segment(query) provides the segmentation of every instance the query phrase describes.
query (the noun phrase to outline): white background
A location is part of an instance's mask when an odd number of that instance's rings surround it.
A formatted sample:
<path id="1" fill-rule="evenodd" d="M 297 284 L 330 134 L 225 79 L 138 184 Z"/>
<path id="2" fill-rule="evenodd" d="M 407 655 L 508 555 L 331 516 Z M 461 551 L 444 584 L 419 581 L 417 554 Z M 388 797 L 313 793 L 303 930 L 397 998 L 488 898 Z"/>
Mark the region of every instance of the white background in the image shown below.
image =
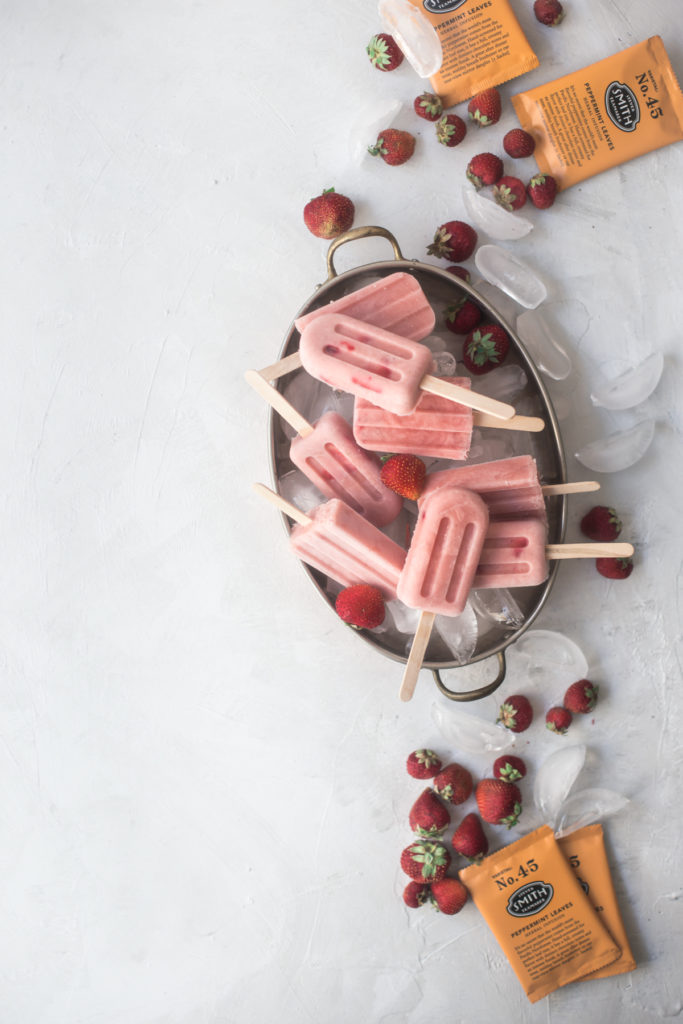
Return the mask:
<path id="1" fill-rule="evenodd" d="M 610 863 L 639 970 L 615 979 L 577 983 L 531 1006 L 473 904 L 455 918 L 404 908 L 398 857 L 410 840 L 406 815 L 421 787 L 403 771 L 408 751 L 427 744 L 456 757 L 432 724 L 432 705 L 441 700 L 427 672 L 407 706 L 396 700 L 401 667 L 362 643 L 327 609 L 290 552 L 277 513 L 250 491 L 253 479 L 268 480 L 267 410 L 243 380 L 243 370 L 274 361 L 292 317 L 323 277 L 326 246 L 303 227 L 303 204 L 331 184 L 355 199 L 357 224 L 381 224 L 395 233 L 406 256 L 421 259 L 438 224 L 463 215 L 461 187 L 468 158 L 484 148 L 500 152 L 503 133 L 517 123 L 508 97 L 658 33 L 683 76 L 679 2 L 567 0 L 567 19 L 555 30 L 536 23 L 528 0 L 512 3 L 542 66 L 503 88 L 503 120 L 449 151 L 411 111 L 412 98 L 425 87 L 407 64 L 389 75 L 371 68 L 363 48 L 379 26 L 372 0 L 236 4 L 210 0 L 27 0 L 0 3 L 1 301 L 0 443 L 3 484 L 0 638 L 0 1021 L 4 1024 L 309 1024 L 528 1021 L 649 1021 L 681 1014 L 681 869 L 681 380 L 683 145 L 670 146 L 572 188 L 548 211 L 531 211 L 534 233 L 514 246 L 549 282 L 548 310 L 575 362 L 573 376 L 555 388 L 571 478 L 583 472 L 571 455 L 579 445 L 652 415 L 658 422 L 654 443 L 637 467 L 602 478 L 601 501 L 616 506 L 637 549 L 635 572 L 627 582 L 609 583 L 589 563 L 565 564 L 537 627 L 565 631 L 583 650 L 602 693 L 595 715 L 575 723 L 565 740 L 546 733 L 542 713 L 561 697 L 551 684 L 533 695 L 538 718 L 519 743 L 532 768 L 570 737 L 590 748 L 586 780 L 630 796 L 629 808 L 606 823 Z M 400 168 L 350 157 L 349 136 L 362 106 L 403 100 L 401 124 L 419 137 L 415 158 Z M 665 376 L 645 406 L 617 414 L 590 407 L 593 374 L 615 375 L 658 349 L 666 356 Z M 389 255 L 376 239 L 340 252 L 341 269 Z M 573 498 L 567 539 L 579 539 L 578 521 L 593 500 Z M 486 664 L 458 672 L 463 688 L 491 675 Z M 498 694 L 469 709 L 493 721 Z M 500 693 L 525 689 L 512 670 Z M 487 763 L 462 757 L 477 774 Z"/>

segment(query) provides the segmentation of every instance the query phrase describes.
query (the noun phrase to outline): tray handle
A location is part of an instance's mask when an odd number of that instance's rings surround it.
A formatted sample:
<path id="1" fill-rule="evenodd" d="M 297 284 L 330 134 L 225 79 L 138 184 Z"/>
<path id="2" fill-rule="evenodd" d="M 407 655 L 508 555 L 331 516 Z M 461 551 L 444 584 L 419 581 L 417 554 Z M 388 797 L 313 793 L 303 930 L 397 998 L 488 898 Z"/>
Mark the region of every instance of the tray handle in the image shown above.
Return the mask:
<path id="1" fill-rule="evenodd" d="M 328 249 L 327 258 L 328 281 L 337 276 L 334 264 L 334 255 L 339 247 L 349 242 L 364 238 L 377 236 L 386 238 L 392 246 L 396 260 L 402 260 L 403 258 L 400 248 L 396 239 L 387 229 L 374 225 L 369 225 L 350 229 L 333 240 Z"/>
<path id="2" fill-rule="evenodd" d="M 498 666 L 498 673 L 492 682 L 481 687 L 467 691 L 453 691 L 445 685 L 441 677 L 439 669 L 431 669 L 437 686 L 441 693 L 450 700 L 464 702 L 482 699 L 495 691 L 504 681 L 506 673 L 506 665 L 505 650 L 497 652 Z"/>

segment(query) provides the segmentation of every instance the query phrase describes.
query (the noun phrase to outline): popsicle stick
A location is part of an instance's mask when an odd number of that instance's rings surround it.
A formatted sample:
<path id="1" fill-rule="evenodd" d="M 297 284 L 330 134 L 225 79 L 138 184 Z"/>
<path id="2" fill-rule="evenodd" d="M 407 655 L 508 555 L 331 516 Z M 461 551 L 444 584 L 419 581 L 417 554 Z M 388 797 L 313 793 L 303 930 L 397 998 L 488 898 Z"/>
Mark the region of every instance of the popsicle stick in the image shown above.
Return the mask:
<path id="1" fill-rule="evenodd" d="M 302 525 L 309 525 L 313 520 L 305 513 L 274 491 L 261 483 L 255 482 L 253 485 L 254 490 L 261 495 L 291 518 Z"/>
<path id="2" fill-rule="evenodd" d="M 272 381 L 277 379 L 296 369 L 301 368 L 302 364 L 298 350 L 257 372 L 267 381 Z"/>
<path id="3" fill-rule="evenodd" d="M 625 558 L 633 555 L 634 549 L 632 544 L 625 542 L 580 542 L 576 543 L 554 544 L 546 545 L 545 552 L 546 558 L 551 560 L 581 558 L 598 558 L 602 557 Z"/>
<path id="4" fill-rule="evenodd" d="M 252 388 L 258 393 L 296 430 L 297 434 L 304 438 L 313 432 L 314 426 L 298 412 L 277 389 L 267 382 L 259 371 L 247 370 L 245 374 L 245 378 Z"/>
<path id="5" fill-rule="evenodd" d="M 600 483 L 596 481 L 577 481 L 577 482 L 558 484 L 552 484 L 542 485 L 541 489 L 544 496 L 548 496 L 592 492 L 600 489 Z"/>
<path id="6" fill-rule="evenodd" d="M 420 388 L 426 392 L 456 401 L 460 404 L 490 415 L 496 419 L 509 420 L 516 415 L 514 407 L 510 405 L 491 398 L 427 373 L 420 381 Z"/>
<path id="7" fill-rule="evenodd" d="M 531 432 L 541 432 L 545 427 L 545 423 L 542 418 L 519 415 L 516 415 L 509 419 L 504 420 L 493 417 L 488 414 L 479 412 L 475 412 L 473 415 L 474 426 Z"/>
<path id="8" fill-rule="evenodd" d="M 423 663 L 426 650 L 430 637 L 436 613 L 422 610 L 404 672 L 399 691 L 399 696 L 402 701 L 409 701 L 413 696 L 420 671 Z"/>

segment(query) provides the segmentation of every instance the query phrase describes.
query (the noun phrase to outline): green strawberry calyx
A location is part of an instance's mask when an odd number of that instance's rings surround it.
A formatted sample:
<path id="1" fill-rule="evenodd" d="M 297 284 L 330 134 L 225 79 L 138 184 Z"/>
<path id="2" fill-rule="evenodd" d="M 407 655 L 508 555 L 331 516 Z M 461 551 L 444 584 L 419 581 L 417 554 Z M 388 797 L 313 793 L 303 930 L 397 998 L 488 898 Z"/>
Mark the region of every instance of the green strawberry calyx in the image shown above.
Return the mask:
<path id="1" fill-rule="evenodd" d="M 498 363 L 500 359 L 496 342 L 490 333 L 482 334 L 478 331 L 476 331 L 467 347 L 467 353 L 469 357 L 476 366 L 481 366 L 485 365 L 489 362 L 494 363 Z M 503 706 L 514 716 L 514 709 L 507 705 Z"/>

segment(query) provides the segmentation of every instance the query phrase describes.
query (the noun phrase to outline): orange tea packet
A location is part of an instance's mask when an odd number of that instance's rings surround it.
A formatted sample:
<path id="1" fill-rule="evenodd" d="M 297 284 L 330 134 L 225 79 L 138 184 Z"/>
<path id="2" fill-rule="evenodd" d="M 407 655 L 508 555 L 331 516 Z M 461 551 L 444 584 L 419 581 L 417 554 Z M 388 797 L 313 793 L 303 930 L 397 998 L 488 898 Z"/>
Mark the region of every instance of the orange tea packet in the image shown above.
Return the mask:
<path id="1" fill-rule="evenodd" d="M 595 911 L 558 844 L 550 827 L 545 825 L 488 857 L 480 864 L 460 870 L 459 875 L 492 930 L 531 1002 L 535 1002 L 556 989 L 599 969 L 620 956 L 620 950 Z"/>
<path id="2" fill-rule="evenodd" d="M 484 89 L 498 85 L 537 67 L 539 63 L 514 14 L 508 0 L 421 0 L 408 0 L 431 22 L 439 37 L 443 52 L 443 61 L 439 71 L 429 78 L 432 87 L 441 98 L 446 108 L 468 99 Z"/>
<path id="3" fill-rule="evenodd" d="M 541 86 L 513 96 L 512 102 L 522 127 L 536 138 L 535 157 L 541 172 L 552 175 L 562 189 L 638 156 L 683 138 L 683 96 L 660 36 L 653 37 L 587 67 Z"/>
<path id="4" fill-rule="evenodd" d="M 590 978 L 601 978 L 632 971 L 637 966 L 629 944 L 615 894 L 605 848 L 603 830 L 601 824 L 592 824 L 557 839 L 560 848 L 572 867 L 587 896 L 621 950 L 621 956 L 612 963 L 590 974 Z"/>

